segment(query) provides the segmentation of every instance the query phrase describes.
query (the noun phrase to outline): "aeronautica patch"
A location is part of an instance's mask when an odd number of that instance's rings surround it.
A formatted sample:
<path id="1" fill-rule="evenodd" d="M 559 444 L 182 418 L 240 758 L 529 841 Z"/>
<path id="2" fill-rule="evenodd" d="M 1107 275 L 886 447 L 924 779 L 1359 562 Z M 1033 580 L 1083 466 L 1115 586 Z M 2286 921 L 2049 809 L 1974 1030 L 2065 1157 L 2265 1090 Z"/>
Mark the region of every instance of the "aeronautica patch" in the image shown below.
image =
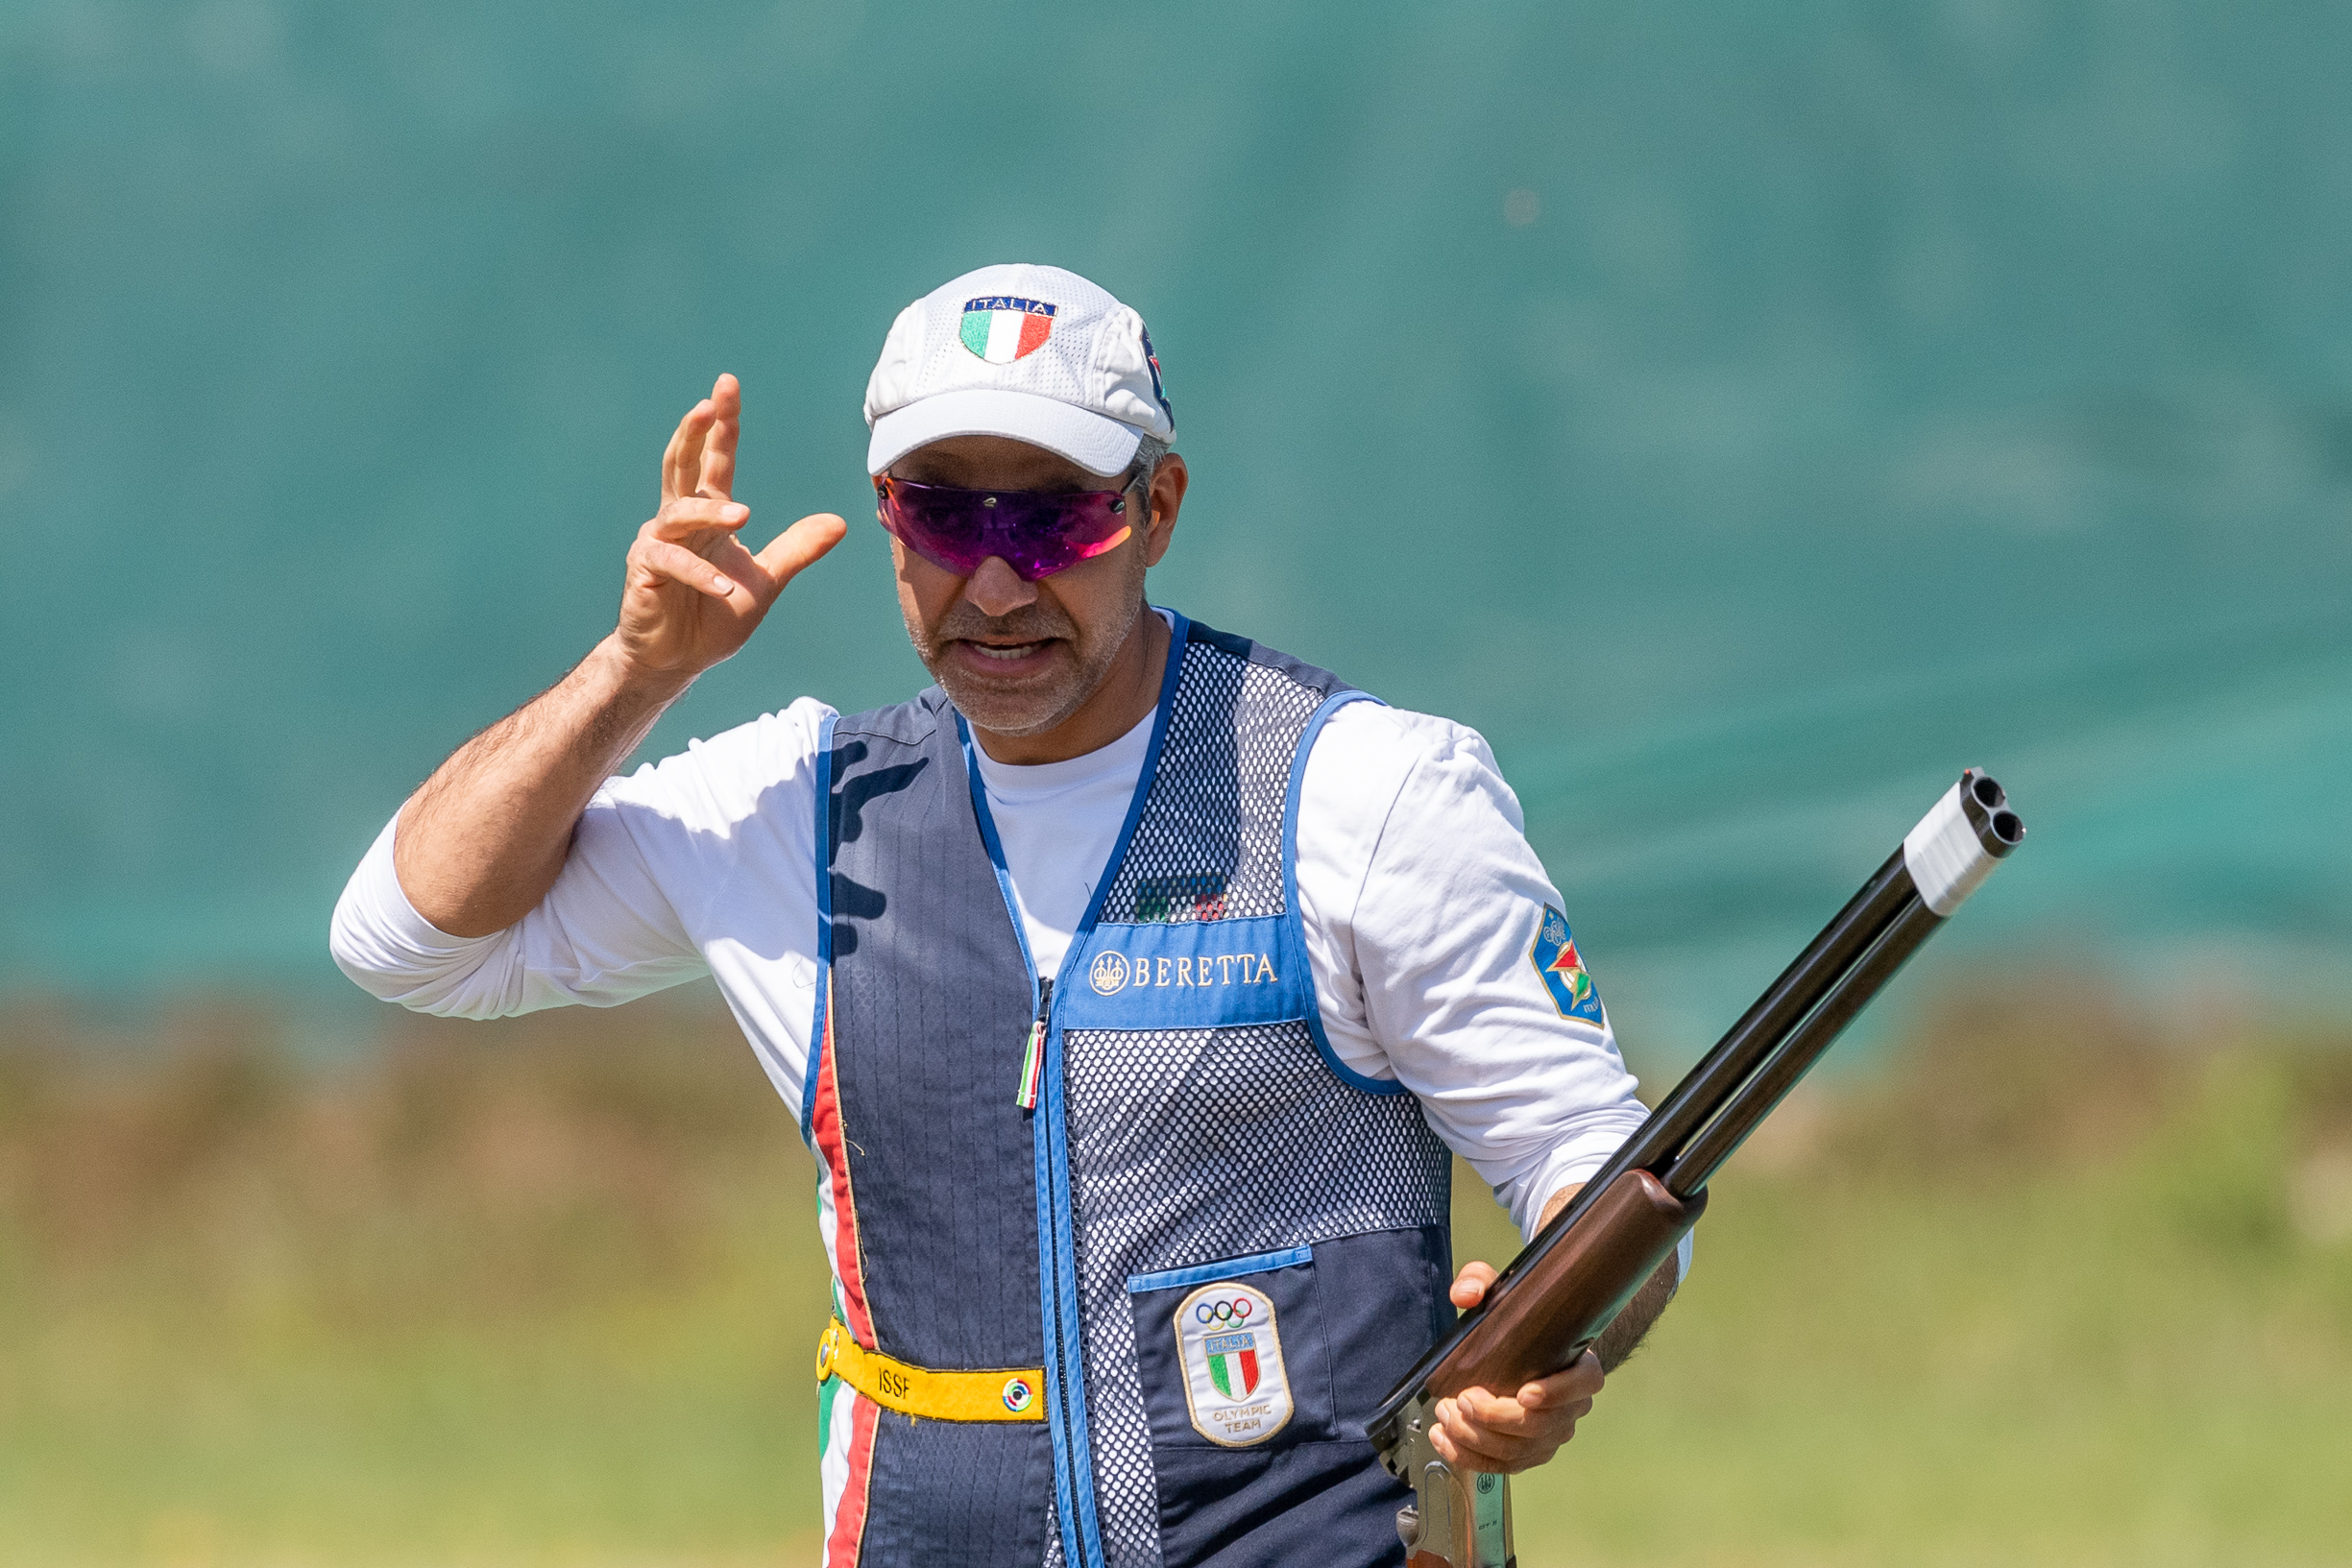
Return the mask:
<path id="1" fill-rule="evenodd" d="M 1605 1021 L 1601 1001 L 1578 952 L 1564 914 L 1546 905 L 1530 954 L 1531 962 L 1542 979 L 1561 1015 L 1599 1025 Z"/>
<path id="2" fill-rule="evenodd" d="M 1292 1417 L 1294 1406 L 1272 1299 L 1256 1288 L 1226 1280 L 1206 1285 L 1187 1295 L 1176 1310 L 1175 1324 L 1192 1427 L 1210 1441 L 1225 1447 L 1252 1446 L 1273 1437 Z"/>
<path id="3" fill-rule="evenodd" d="M 960 321 L 959 337 L 966 350 L 992 364 L 1006 364 L 1031 353 L 1048 341 L 1058 307 L 1050 302 L 1015 297 L 996 296 L 967 300 Z"/>

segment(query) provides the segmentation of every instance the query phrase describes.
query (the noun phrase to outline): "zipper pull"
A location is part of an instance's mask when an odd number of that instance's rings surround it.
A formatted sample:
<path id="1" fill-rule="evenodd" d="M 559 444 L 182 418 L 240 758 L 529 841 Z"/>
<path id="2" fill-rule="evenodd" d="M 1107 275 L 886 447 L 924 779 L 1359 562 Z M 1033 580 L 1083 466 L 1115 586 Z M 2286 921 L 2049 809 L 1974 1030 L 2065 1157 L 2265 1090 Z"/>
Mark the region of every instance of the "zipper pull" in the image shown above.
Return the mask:
<path id="1" fill-rule="evenodd" d="M 1033 1112 L 1038 1102 L 1054 982 L 1047 978 L 1041 982 L 1038 1010 L 1028 1035 L 1016 1098 L 1018 1108 Z"/>

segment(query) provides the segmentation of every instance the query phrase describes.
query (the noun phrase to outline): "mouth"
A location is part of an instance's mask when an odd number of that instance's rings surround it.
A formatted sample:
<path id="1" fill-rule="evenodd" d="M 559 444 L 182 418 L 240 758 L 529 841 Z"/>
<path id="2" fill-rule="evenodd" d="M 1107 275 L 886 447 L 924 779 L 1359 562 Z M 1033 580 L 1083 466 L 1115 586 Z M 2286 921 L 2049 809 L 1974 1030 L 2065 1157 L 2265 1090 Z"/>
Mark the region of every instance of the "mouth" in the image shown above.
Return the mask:
<path id="1" fill-rule="evenodd" d="M 953 650 L 959 663 L 975 673 L 998 676 L 1016 676 L 1031 673 L 1047 665 L 1059 639 L 1048 639 L 1015 642 L 991 642 L 960 638 L 953 642 Z"/>

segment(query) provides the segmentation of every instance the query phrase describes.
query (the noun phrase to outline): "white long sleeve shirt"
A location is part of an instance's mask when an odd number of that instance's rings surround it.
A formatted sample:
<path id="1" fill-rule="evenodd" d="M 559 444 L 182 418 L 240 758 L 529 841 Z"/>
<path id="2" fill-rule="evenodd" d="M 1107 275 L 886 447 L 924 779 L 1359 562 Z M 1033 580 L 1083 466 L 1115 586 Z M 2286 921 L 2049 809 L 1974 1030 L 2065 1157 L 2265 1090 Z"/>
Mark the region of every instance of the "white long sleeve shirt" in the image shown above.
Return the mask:
<path id="1" fill-rule="evenodd" d="M 1607 1025 L 1563 1014 L 1532 955 L 1544 909 L 1562 903 L 1524 836 L 1521 809 L 1477 733 L 1441 718 L 1359 703 L 1338 710 L 1316 740 L 1301 784 L 1296 884 L 1326 1037 L 1342 1061 L 1364 1076 L 1401 1081 L 1420 1098 L 1433 1128 L 1491 1184 L 1525 1234 L 1553 1192 L 1594 1171 L 1645 1116 Z M 569 1003 L 609 1006 L 708 974 L 714 977 L 783 1099 L 800 1116 L 816 972 L 815 756 L 826 706 L 807 698 L 602 785 L 582 816 L 565 867 L 543 903 L 509 929 L 473 939 L 445 934 L 417 913 L 397 880 L 389 823 L 352 878 L 335 911 L 330 949 L 343 971 L 375 996 L 432 1014 L 487 1019 Z M 1034 766 L 980 762 L 1031 950 L 1042 974 L 1056 969 L 1112 850 L 1149 749 L 1149 719 L 1118 741 L 1079 759 Z"/>

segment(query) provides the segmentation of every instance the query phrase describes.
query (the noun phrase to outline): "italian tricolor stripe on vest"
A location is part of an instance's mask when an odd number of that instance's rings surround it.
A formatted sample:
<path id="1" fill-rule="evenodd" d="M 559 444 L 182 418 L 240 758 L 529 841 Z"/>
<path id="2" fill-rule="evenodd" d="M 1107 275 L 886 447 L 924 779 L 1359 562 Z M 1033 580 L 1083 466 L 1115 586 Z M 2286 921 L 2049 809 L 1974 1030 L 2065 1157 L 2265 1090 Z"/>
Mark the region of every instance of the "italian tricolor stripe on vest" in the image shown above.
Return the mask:
<path id="1" fill-rule="evenodd" d="M 1003 296 L 973 299 L 965 304 L 959 329 L 960 340 L 970 351 L 991 363 L 1009 363 L 1033 351 L 1048 340 L 1057 307 L 1051 302 Z"/>

